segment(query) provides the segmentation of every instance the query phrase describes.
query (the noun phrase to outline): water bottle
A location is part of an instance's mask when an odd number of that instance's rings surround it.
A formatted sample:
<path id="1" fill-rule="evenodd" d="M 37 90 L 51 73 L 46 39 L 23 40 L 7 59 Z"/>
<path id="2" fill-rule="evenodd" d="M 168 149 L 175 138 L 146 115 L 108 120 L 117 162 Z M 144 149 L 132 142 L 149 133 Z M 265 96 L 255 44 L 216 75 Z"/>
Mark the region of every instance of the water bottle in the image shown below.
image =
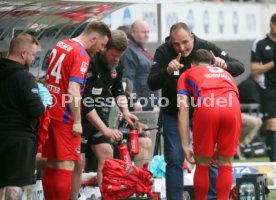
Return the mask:
<path id="1" fill-rule="evenodd" d="M 247 200 L 255 200 L 255 187 L 253 183 L 249 182 L 248 184 L 247 182 Z"/>
<path id="2" fill-rule="evenodd" d="M 137 155 L 139 152 L 139 142 L 138 138 L 139 136 L 138 129 L 135 127 L 131 127 L 130 132 L 130 154 L 135 155 Z"/>
<path id="3" fill-rule="evenodd" d="M 240 187 L 239 188 L 239 192 L 238 190 L 239 194 L 239 200 L 248 200 L 246 199 L 247 193 L 247 184 L 245 183 L 241 183 Z"/>
<path id="4" fill-rule="evenodd" d="M 184 191 L 183 194 L 183 200 L 190 200 L 190 196 L 188 191 Z"/>
<path id="5" fill-rule="evenodd" d="M 123 140 L 118 143 L 118 147 L 121 159 L 127 163 L 127 164 L 132 165 L 132 163 L 129 153 L 126 140 L 125 139 Z"/>

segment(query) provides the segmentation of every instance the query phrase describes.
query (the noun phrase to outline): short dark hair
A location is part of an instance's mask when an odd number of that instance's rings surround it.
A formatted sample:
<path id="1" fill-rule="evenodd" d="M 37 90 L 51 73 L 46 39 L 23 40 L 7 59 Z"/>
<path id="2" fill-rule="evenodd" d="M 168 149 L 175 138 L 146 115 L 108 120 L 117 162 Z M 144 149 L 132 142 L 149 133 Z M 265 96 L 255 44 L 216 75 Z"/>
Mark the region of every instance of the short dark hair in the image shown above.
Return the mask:
<path id="1" fill-rule="evenodd" d="M 274 13 L 271 17 L 270 21 L 271 23 L 276 24 L 276 13 Z"/>
<path id="2" fill-rule="evenodd" d="M 170 35 L 171 37 L 171 33 L 175 30 L 183 29 L 189 33 L 191 33 L 191 31 L 186 23 L 182 22 L 178 22 L 178 23 L 173 24 L 170 29 Z"/>
<path id="3" fill-rule="evenodd" d="M 202 63 L 211 64 L 212 62 L 212 58 L 213 60 L 212 54 L 207 50 L 203 49 L 199 49 L 197 50 L 191 54 L 190 60 L 192 64 L 193 63 L 197 64 Z"/>
<path id="4" fill-rule="evenodd" d="M 100 21 L 93 21 L 89 23 L 88 23 L 83 32 L 85 34 L 89 34 L 93 32 L 96 32 L 103 36 L 107 36 L 109 40 L 111 37 L 111 32 L 108 26 L 104 23 Z"/>
<path id="5" fill-rule="evenodd" d="M 38 46 L 39 46 L 39 44 L 35 37 L 27 33 L 21 33 L 19 34 L 11 40 L 9 50 L 10 53 L 14 53 L 18 51 L 23 48 L 25 48 L 29 49 L 29 46 L 34 44 Z"/>
<path id="6" fill-rule="evenodd" d="M 125 51 L 128 45 L 128 40 L 126 35 L 124 31 L 120 30 L 113 30 L 111 33 L 111 37 L 108 42 L 107 45 L 107 49 L 115 48 L 117 50 L 122 52 Z"/>
<path id="7" fill-rule="evenodd" d="M 121 30 L 125 32 L 127 35 L 130 34 L 130 27 L 126 25 L 122 25 L 118 27 L 117 30 Z"/>

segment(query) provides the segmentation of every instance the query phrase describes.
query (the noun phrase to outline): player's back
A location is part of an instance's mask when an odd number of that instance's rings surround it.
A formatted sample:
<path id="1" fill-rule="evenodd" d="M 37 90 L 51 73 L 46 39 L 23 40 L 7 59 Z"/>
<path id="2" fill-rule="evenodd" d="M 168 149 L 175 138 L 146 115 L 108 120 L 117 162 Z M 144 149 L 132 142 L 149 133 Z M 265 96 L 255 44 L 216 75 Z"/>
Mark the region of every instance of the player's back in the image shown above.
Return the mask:
<path id="1" fill-rule="evenodd" d="M 238 97 L 238 92 L 237 87 L 235 81 L 231 75 L 226 71 L 221 68 L 209 66 L 197 66 L 191 68 L 184 73 L 187 73 L 185 77 L 185 84 L 188 90 L 188 91 L 192 93 L 194 97 L 200 97 L 198 96 L 205 97 L 210 97 L 212 94 L 214 98 L 226 95 L 230 92 L 234 92 Z"/>

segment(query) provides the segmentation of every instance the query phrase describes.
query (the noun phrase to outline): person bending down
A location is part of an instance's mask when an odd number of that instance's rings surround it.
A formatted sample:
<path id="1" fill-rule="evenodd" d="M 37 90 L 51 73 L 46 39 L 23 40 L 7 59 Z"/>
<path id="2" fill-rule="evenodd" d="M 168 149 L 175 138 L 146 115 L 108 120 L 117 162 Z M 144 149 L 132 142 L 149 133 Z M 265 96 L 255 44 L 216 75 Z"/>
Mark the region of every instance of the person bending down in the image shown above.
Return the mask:
<path id="1" fill-rule="evenodd" d="M 188 161 L 196 164 L 196 168 L 194 178 L 195 200 L 202 200 L 207 198 L 209 186 L 209 171 L 214 153 L 215 146 L 217 146 L 218 176 L 216 182 L 217 200 L 228 200 L 232 184 L 232 165 L 233 157 L 236 153 L 237 144 L 239 140 L 241 125 L 241 118 L 240 105 L 238 97 L 238 91 L 234 80 L 230 74 L 221 68 L 211 65 L 213 56 L 209 51 L 200 49 L 196 51 L 191 55 L 192 67 L 182 74 L 178 81 L 178 86 L 177 90 L 179 110 L 178 117 L 178 127 L 183 150 Z M 190 148 L 188 143 L 189 139 L 189 103 L 195 106 L 193 121 L 193 149 Z"/>
<path id="2" fill-rule="evenodd" d="M 127 100 L 126 96 L 124 95 L 122 81 L 122 71 L 117 67 L 120 59 L 127 47 L 127 37 L 123 31 L 115 30 L 111 32 L 111 37 L 106 46 L 105 50 L 97 53 L 95 55 L 91 60 L 88 73 L 87 80 L 82 101 L 82 122 L 84 133 L 82 137 L 88 139 L 87 143 L 95 155 L 98 161 L 97 172 L 98 184 L 101 188 L 102 176 L 102 170 L 104 163 L 107 159 L 113 158 L 113 150 L 111 144 L 111 139 L 115 141 L 120 141 L 122 138 L 122 133 L 117 129 L 112 129 L 107 126 L 107 119 L 108 109 L 112 106 L 110 100 L 114 99 L 123 114 L 123 118 L 130 124 L 133 125 L 138 120 L 137 117 L 130 113 L 128 109 Z M 112 96 L 110 98 L 110 91 Z"/>

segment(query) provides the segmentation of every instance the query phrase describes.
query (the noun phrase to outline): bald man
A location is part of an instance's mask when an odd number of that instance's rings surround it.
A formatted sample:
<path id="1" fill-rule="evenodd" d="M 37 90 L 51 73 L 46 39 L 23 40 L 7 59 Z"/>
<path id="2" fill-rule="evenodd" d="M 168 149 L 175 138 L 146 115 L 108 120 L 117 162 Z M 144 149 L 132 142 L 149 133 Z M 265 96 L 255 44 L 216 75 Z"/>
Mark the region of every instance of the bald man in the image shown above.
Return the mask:
<path id="1" fill-rule="evenodd" d="M 130 32 L 128 35 L 129 42 L 128 47 L 121 59 L 120 63 L 124 68 L 123 77 L 127 78 L 131 80 L 133 84 L 133 92 L 134 96 L 133 101 L 130 102 L 130 107 L 137 111 L 141 111 L 158 110 L 158 91 L 151 91 L 147 84 L 147 78 L 149 74 L 151 67 L 153 63 L 153 58 L 151 54 L 146 50 L 144 46 L 148 42 L 149 36 L 149 32 L 150 30 L 149 25 L 146 21 L 142 20 L 137 20 L 130 26 Z"/>
<path id="2" fill-rule="evenodd" d="M 0 155 L 1 159 L 0 170 L 0 199 L 2 199 L 2 189 L 5 189 L 5 199 L 22 199 L 22 186 L 31 185 L 35 183 L 35 166 L 37 126 L 37 119 L 46 110 L 39 95 L 39 89 L 35 79 L 28 70 L 39 48 L 38 41 L 32 36 L 23 32 L 11 40 L 8 54 L 6 58 L 0 58 L 0 111 Z"/>

